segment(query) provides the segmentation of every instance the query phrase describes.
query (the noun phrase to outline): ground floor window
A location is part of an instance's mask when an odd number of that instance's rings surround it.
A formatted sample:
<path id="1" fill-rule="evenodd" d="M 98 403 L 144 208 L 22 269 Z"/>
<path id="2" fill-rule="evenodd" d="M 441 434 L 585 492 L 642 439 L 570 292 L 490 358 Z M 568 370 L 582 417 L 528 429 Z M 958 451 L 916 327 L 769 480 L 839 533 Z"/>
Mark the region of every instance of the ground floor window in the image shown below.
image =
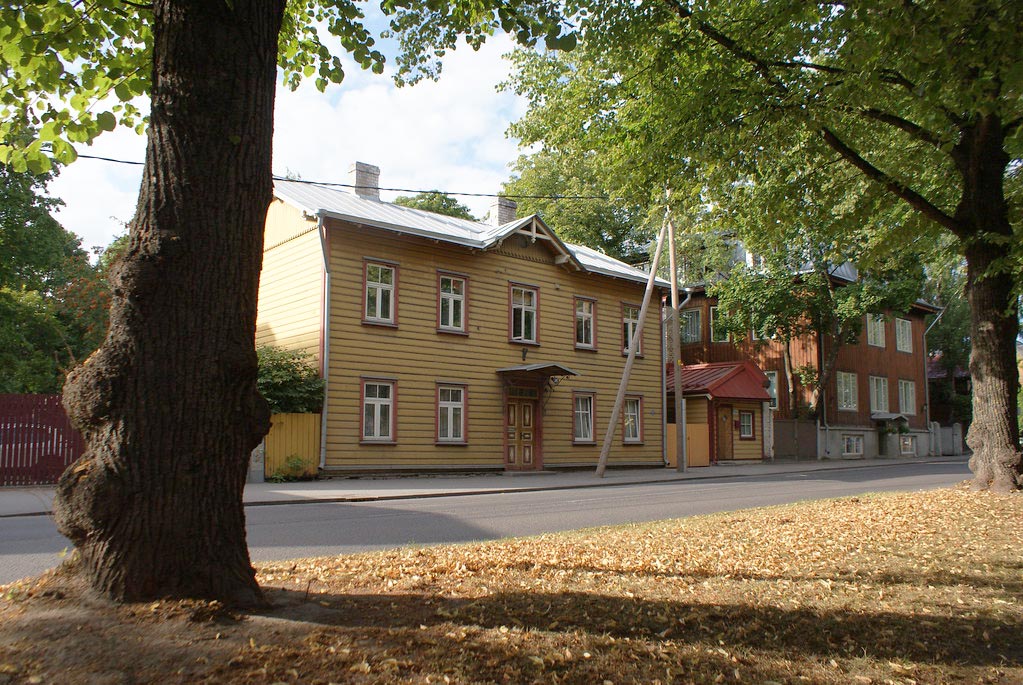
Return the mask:
<path id="1" fill-rule="evenodd" d="M 394 409 L 394 381 L 363 380 L 362 395 L 362 440 L 367 441 L 394 441 L 394 422 L 395 418 Z"/>
<path id="2" fill-rule="evenodd" d="M 864 452 L 863 445 L 863 437 L 860 435 L 842 435 L 843 449 L 842 456 L 862 456 Z"/>
<path id="3" fill-rule="evenodd" d="M 903 435 L 899 437 L 900 450 L 900 454 L 907 455 L 916 455 L 916 436 Z"/>
<path id="4" fill-rule="evenodd" d="M 592 442 L 594 438 L 593 396 L 588 394 L 575 394 L 573 398 L 573 411 L 574 415 L 573 428 L 573 440 L 576 442 Z"/>
<path id="5" fill-rule="evenodd" d="M 465 388 L 461 386 L 439 385 L 437 389 L 437 441 L 449 443 L 464 443 L 466 414 L 465 409 Z"/>
<path id="6" fill-rule="evenodd" d="M 751 440 L 755 438 L 754 427 L 754 412 L 750 411 L 739 411 L 739 435 L 740 439 L 744 439 Z"/>
<path id="7" fill-rule="evenodd" d="M 641 425 L 642 417 L 642 403 L 641 398 L 637 397 L 625 398 L 623 409 L 623 441 L 627 443 L 637 443 L 642 441 L 642 429 Z"/>

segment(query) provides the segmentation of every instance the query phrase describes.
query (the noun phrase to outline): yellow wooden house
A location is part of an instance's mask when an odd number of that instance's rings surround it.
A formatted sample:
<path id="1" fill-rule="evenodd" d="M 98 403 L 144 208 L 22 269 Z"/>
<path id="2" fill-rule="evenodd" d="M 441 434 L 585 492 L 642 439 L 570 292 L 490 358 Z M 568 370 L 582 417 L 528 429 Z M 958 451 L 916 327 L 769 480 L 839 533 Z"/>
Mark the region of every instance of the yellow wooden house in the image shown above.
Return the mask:
<path id="1" fill-rule="evenodd" d="M 256 336 L 257 343 L 305 350 L 316 357 L 326 381 L 319 468 L 328 471 L 530 470 L 595 466 L 630 346 L 633 342 L 648 274 L 585 247 L 564 243 L 537 215 L 516 219 L 514 203 L 502 198 L 494 205 L 492 226 L 381 202 L 376 167 L 360 163 L 354 167 L 356 192 L 298 181 L 278 181 L 267 217 Z M 648 313 L 609 460 L 611 466 L 663 465 L 664 398 L 660 319 L 656 295 Z"/>

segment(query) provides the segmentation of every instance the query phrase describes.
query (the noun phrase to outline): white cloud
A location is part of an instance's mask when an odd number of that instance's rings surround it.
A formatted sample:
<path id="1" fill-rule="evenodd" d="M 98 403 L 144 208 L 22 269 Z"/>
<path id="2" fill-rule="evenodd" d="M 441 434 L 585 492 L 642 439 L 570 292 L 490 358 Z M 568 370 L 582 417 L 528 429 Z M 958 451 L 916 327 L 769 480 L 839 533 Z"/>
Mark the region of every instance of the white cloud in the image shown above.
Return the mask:
<path id="1" fill-rule="evenodd" d="M 508 177 L 508 166 L 518 155 L 517 144 L 504 136 L 508 124 L 523 112 L 523 102 L 513 94 L 496 92 L 495 86 L 507 76 L 509 64 L 500 57 L 512 48 L 512 40 L 498 35 L 476 52 L 464 45 L 445 57 L 444 70 L 439 82 L 424 82 L 411 87 L 396 88 L 388 77 L 366 73 L 346 59 L 346 82 L 320 93 L 308 82 L 294 92 L 279 87 L 275 118 L 274 173 L 298 173 L 307 180 L 349 183 L 348 170 L 356 160 L 380 166 L 382 187 L 494 193 Z M 85 247 L 108 244 L 134 213 L 142 168 L 82 158 L 63 171 L 50 187 L 50 193 L 66 202 L 56 217 L 65 227 L 81 236 Z M 92 147 L 80 147 L 80 153 L 142 162 L 146 139 L 122 128 L 101 136 Z M 460 197 L 478 217 L 486 213 L 491 202 L 489 198 Z M 384 199 L 392 199 L 397 193 L 384 193 Z"/>

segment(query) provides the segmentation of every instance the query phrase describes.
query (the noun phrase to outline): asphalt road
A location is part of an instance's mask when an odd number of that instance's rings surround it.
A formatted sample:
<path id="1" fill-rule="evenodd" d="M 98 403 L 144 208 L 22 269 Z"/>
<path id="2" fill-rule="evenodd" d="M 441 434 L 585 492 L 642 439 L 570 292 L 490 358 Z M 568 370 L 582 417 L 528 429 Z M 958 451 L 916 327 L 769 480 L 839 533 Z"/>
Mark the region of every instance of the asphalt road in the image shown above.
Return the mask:
<path id="1" fill-rule="evenodd" d="M 870 468 L 577 489 L 355 503 L 292 504 L 247 507 L 249 546 L 254 561 L 340 554 L 418 544 L 425 545 L 493 539 L 616 524 L 672 518 L 871 492 L 922 490 L 949 486 L 970 477 L 966 462 L 887 465 Z M 50 516 L 0 518 L 0 584 L 38 573 L 58 563 L 69 543 L 56 532 Z"/>

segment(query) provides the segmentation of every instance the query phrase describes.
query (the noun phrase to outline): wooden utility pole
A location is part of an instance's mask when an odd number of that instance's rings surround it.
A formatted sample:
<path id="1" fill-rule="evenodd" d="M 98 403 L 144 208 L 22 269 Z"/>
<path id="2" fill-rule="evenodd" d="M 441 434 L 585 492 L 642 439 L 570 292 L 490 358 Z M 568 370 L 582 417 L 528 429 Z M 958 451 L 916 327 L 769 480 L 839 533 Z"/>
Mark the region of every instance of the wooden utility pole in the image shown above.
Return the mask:
<path id="1" fill-rule="evenodd" d="M 686 438 L 686 421 L 684 401 L 680 379 L 681 356 L 680 345 L 680 317 L 675 227 L 670 215 L 670 205 L 666 211 L 666 220 L 668 228 L 669 260 L 671 292 L 671 315 L 670 338 L 675 388 L 674 397 L 674 405 L 676 448 L 676 467 L 678 471 L 683 472 L 687 471 L 688 465 Z"/>
<path id="2" fill-rule="evenodd" d="M 656 273 L 668 224 L 667 212 L 658 236 L 651 268 L 646 287 L 638 321 L 635 332 L 630 341 L 627 360 L 624 368 L 622 377 L 605 436 L 598 462 L 596 477 L 603 477 L 606 467 L 611 444 L 620 414 L 632 369 L 639 346 L 637 342 L 641 340 L 644 326 L 656 279 Z"/>

